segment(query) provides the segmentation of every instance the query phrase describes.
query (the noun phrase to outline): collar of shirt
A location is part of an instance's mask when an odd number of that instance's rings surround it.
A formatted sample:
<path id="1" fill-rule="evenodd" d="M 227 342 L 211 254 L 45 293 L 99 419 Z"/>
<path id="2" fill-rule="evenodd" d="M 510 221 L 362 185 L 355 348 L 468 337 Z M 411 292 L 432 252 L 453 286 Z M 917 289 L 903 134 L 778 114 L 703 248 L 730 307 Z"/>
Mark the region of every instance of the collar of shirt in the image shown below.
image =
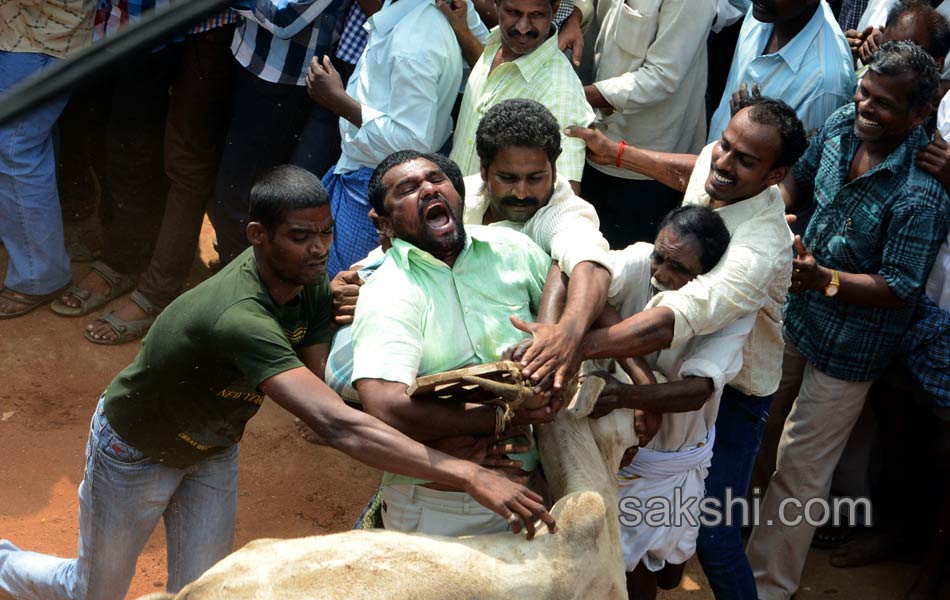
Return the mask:
<path id="1" fill-rule="evenodd" d="M 762 54 L 762 56 L 778 56 L 795 72 L 797 73 L 804 59 L 811 49 L 814 41 L 823 27 L 826 16 L 824 12 L 827 8 L 824 3 L 820 3 L 810 21 L 791 41 L 778 51 L 770 55 Z M 758 41 L 757 47 L 761 49 L 763 53 L 771 37 L 774 28 L 772 24 L 758 22 L 749 11 L 748 16 L 755 24 Z"/>
<path id="2" fill-rule="evenodd" d="M 532 81 L 554 56 L 559 52 L 557 30 L 556 26 L 552 22 L 548 38 L 538 48 L 526 55 L 519 57 L 510 63 L 516 66 L 525 81 Z M 490 64 L 501 45 L 500 27 L 496 26 L 490 33 L 482 58 Z"/>
<path id="3" fill-rule="evenodd" d="M 488 187 L 482 179 L 479 173 L 465 178 L 466 189 L 471 191 L 466 195 L 462 221 L 467 225 L 482 225 L 484 217 L 490 205 Z M 563 176 L 558 174 L 553 193 L 547 204 L 536 212 L 527 222 L 519 223 L 508 221 L 500 221 L 488 226 L 503 226 L 517 230 L 521 230 L 548 208 L 562 203 L 575 196 L 568 180 Z"/>
<path id="4" fill-rule="evenodd" d="M 426 264 L 440 268 L 450 268 L 447 264 L 426 251 L 421 249 L 413 244 L 399 238 L 393 238 L 392 247 L 388 253 L 402 270 L 410 271 L 414 263 Z M 473 232 L 466 231 L 464 247 L 457 258 L 455 264 L 459 264 L 469 252 L 474 242 L 481 240 L 473 239 Z M 480 233 L 474 232 L 475 237 L 480 237 Z"/>
<path id="5" fill-rule="evenodd" d="M 363 28 L 368 31 L 376 31 L 378 35 L 386 35 L 391 31 L 401 19 L 418 7 L 432 1 L 430 0 L 399 0 L 397 3 L 392 0 L 386 0 L 382 8 L 364 23 Z"/>
<path id="6" fill-rule="evenodd" d="M 776 202 L 781 202 L 781 191 L 773 184 L 755 196 L 715 209 L 717 213 L 723 220 L 730 232 L 734 232 L 740 224 L 756 218 L 770 211 L 770 207 Z M 704 192 L 690 203 L 701 206 L 710 206 L 712 200 L 710 196 Z"/>
<path id="7" fill-rule="evenodd" d="M 922 127 L 918 127 L 911 131 L 905 140 L 880 163 L 867 171 L 855 180 L 863 179 L 885 170 L 896 176 L 906 176 L 915 162 L 914 158 L 917 150 L 928 143 L 927 137 Z M 856 111 L 853 103 L 842 110 L 845 118 L 840 129 L 839 156 L 838 155 L 839 175 L 841 186 L 847 185 L 847 178 L 854 155 L 861 142 L 856 136 L 853 126 Z M 826 149 L 831 147 L 826 144 Z"/>

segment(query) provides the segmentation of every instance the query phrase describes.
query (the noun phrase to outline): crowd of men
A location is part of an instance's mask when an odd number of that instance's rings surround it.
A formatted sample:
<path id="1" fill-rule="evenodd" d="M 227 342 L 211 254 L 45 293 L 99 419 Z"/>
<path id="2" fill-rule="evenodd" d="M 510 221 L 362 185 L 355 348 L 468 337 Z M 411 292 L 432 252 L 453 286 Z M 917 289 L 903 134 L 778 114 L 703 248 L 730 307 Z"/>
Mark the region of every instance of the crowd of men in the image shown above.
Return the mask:
<path id="1" fill-rule="evenodd" d="M 68 560 L 28 552 L 0 538 L 0 598 L 124 598 L 144 543 L 161 517 L 168 533 L 168 591 L 179 590 L 232 550 L 239 441 L 266 395 L 298 418 L 306 435 L 386 472 L 368 511 L 387 529 L 452 536 L 556 528 L 532 432 L 555 419 L 584 360 L 613 359 L 593 417 L 632 408 L 642 443 L 617 466 L 618 501 L 679 498 L 696 518 L 704 497 L 733 512 L 721 522 L 621 522 L 629 597 L 648 598 L 679 584 L 686 561 L 695 554 L 717 599 L 789 599 L 797 592 L 810 545 L 834 546 L 833 565 L 859 566 L 925 548 L 923 564 L 907 598 L 937 598 L 950 548 L 950 224 L 950 64 L 950 2 L 913 0 L 246 0 L 130 59 L 99 85 L 50 101 L 0 126 L 0 236 L 9 260 L 0 298 L 0 319 L 19 318 L 44 305 L 62 317 L 93 317 L 83 332 L 88 343 L 115 345 L 145 338 L 138 357 L 108 385 L 93 414 L 80 499 L 80 556 Z M 167 0 L 14 0 L 0 5 L 0 99 L 17 84 L 172 3 Z M 515 409 L 413 396 L 416 378 L 504 358 L 515 360 L 547 406 Z M 876 507 L 866 532 L 835 524 L 818 528 L 809 500 L 870 495 Z M 183 294 L 205 213 L 214 227 L 220 272 Z M 752 484 L 766 490 L 746 544 L 738 504 Z M 67 239 L 63 222 L 89 210 L 98 201 L 96 231 Z M 72 262 L 92 262 L 74 282 Z"/>

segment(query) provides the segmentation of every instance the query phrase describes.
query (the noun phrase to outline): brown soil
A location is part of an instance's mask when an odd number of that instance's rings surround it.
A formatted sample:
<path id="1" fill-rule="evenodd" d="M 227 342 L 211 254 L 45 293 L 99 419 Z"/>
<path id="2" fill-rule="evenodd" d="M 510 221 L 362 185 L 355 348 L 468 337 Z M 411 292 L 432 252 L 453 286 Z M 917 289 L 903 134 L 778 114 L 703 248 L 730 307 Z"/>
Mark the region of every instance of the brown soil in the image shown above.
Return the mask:
<path id="1" fill-rule="evenodd" d="M 27 549 L 74 557 L 77 544 L 77 488 L 82 476 L 84 448 L 90 416 L 99 396 L 114 375 L 131 361 L 138 349 L 138 342 L 117 347 L 93 346 L 81 336 L 89 317 L 66 319 L 43 308 L 19 319 L 0 321 L 0 461 L 0 535 Z M 348 530 L 379 481 L 379 473 L 335 451 L 305 443 L 297 433 L 291 416 L 268 401 L 249 424 L 242 449 L 235 548 L 259 537 L 296 537 Z M 899 598 L 913 580 L 915 566 L 888 564 L 859 569 L 837 570 L 827 565 L 827 553 L 815 551 L 811 553 L 798 599 L 804 600 L 822 598 L 889 600 Z M 128 598 L 164 589 L 165 576 L 164 535 L 160 528 L 153 535 L 140 558 Z M 660 596 L 684 600 L 713 598 L 694 559 L 680 589 Z M 209 234 L 206 228 L 192 278 L 194 283 L 208 276 Z M 89 267 L 82 263 L 74 266 L 74 276 L 79 279 Z M 0 248 L 0 270 L 5 271 L 6 255 Z"/>

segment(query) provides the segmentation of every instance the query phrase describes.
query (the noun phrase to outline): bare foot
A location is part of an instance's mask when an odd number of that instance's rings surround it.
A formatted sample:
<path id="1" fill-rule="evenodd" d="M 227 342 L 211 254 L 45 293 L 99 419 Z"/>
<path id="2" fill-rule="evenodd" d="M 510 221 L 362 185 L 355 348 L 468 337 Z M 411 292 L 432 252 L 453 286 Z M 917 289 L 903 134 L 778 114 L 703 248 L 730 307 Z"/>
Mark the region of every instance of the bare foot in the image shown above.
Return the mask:
<path id="1" fill-rule="evenodd" d="M 314 430 L 298 418 L 295 418 L 294 423 L 302 437 L 308 442 L 319 445 L 324 445 L 325 443 Z"/>
<path id="2" fill-rule="evenodd" d="M 113 341 L 120 335 L 108 323 L 100 319 L 96 319 L 85 327 L 91 337 L 103 340 Z M 113 312 L 116 317 L 124 321 L 135 321 L 147 318 L 149 315 L 145 312 L 133 301 L 129 300 Z"/>
<path id="3" fill-rule="evenodd" d="M 81 288 L 100 295 L 108 295 L 111 290 L 110 284 L 106 281 L 94 269 L 89 271 L 77 285 Z M 60 297 L 60 302 L 65 305 L 72 308 L 79 308 L 81 305 L 81 300 L 71 293 L 67 292 Z"/>

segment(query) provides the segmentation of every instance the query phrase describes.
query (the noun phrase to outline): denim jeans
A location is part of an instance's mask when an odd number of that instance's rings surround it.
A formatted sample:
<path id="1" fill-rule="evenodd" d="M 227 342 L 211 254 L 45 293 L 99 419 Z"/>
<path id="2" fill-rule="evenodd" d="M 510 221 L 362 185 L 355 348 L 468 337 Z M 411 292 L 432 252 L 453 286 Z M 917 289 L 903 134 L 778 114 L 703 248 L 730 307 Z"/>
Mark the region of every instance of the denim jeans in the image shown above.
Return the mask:
<path id="1" fill-rule="evenodd" d="M 716 423 L 716 434 L 712 462 L 706 480 L 706 497 L 715 497 L 725 506 L 726 489 L 731 490 L 731 498 L 744 498 L 747 493 L 754 463 L 762 438 L 772 396 L 760 397 L 746 395 L 730 386 L 725 386 Z M 741 535 L 741 510 L 735 505 L 731 525 L 701 526 L 697 544 L 697 555 L 716 598 L 720 600 L 756 600 L 757 594 L 752 570 L 743 546 Z"/>
<path id="2" fill-rule="evenodd" d="M 54 151 L 51 131 L 68 99 L 63 96 L 52 100 L 15 119 L 0 126 L 0 238 L 10 256 L 4 285 L 20 293 L 35 295 L 48 294 L 64 286 L 71 278 L 70 261 L 65 248 L 63 225 L 56 180 Z M 0 97 L 20 82 L 59 61 L 44 54 L 0 51 Z"/>
<path id="3" fill-rule="evenodd" d="M 79 510 L 80 532 L 78 559 L 66 559 L 21 550 L 6 540 L 0 540 L 0 590 L 20 600 L 48 600 L 71 599 L 121 600 L 125 596 L 135 571 L 136 561 L 161 516 L 165 519 L 168 574 L 166 588 L 170 593 L 178 591 L 231 551 L 234 531 L 238 466 L 238 445 L 185 469 L 167 467 L 149 458 L 119 438 L 108 423 L 100 401 L 92 420 L 86 451 L 85 476 L 79 487 Z"/>

